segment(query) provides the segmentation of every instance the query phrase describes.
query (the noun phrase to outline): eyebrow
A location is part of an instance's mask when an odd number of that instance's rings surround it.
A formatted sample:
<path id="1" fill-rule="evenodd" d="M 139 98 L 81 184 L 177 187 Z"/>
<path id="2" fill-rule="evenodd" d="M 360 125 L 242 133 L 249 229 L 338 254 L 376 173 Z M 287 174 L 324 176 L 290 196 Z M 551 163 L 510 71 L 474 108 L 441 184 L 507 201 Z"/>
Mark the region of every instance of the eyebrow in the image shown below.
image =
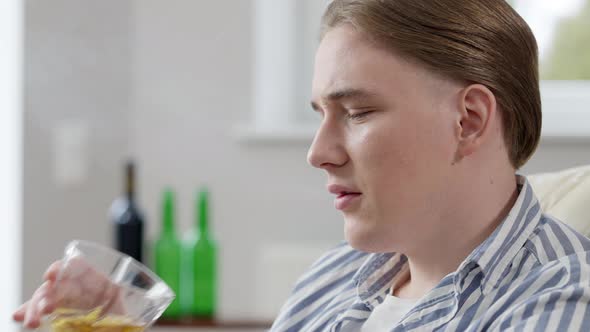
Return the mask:
<path id="1" fill-rule="evenodd" d="M 336 90 L 331 92 L 321 99 L 333 102 L 345 99 L 354 99 L 352 98 L 360 99 L 373 97 L 375 94 L 366 90 L 357 88 L 344 88 L 346 89 Z M 320 109 L 319 105 L 315 102 L 311 100 L 311 105 L 312 109 L 316 110 L 316 111 Z"/>

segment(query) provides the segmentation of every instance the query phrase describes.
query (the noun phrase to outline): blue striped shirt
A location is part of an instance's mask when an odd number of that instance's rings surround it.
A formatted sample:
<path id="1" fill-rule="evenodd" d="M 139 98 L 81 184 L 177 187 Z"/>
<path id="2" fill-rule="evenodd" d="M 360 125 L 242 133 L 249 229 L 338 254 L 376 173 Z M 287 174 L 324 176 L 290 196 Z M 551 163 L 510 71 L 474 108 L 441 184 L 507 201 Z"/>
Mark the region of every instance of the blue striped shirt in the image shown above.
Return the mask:
<path id="1" fill-rule="evenodd" d="M 391 331 L 590 331 L 590 240 L 556 219 L 542 213 L 538 200 L 524 177 L 518 177 L 520 193 L 512 209 L 498 228 L 462 262 L 456 271 L 446 276 L 411 309 Z M 323 255 L 301 278 L 273 325 L 270 331 L 358 331 L 376 306 L 383 301 L 390 288 L 408 267 L 407 259 L 403 254 L 389 253 L 370 254 L 355 250 L 345 243 Z"/>

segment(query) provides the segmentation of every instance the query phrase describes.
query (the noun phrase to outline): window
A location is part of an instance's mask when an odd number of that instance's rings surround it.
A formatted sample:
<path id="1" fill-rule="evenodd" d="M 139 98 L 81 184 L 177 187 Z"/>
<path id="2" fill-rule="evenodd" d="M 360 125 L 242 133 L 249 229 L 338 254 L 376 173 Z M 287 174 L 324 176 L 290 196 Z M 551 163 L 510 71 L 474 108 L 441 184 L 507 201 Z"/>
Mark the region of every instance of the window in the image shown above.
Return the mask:
<path id="1" fill-rule="evenodd" d="M 239 139 L 258 142 L 297 141 L 309 142 L 313 138 L 318 122 L 309 106 L 315 49 L 318 43 L 319 25 L 321 16 L 328 0 L 255 0 L 253 11 L 254 52 L 253 91 L 254 96 L 252 122 L 236 129 Z"/>
<path id="2" fill-rule="evenodd" d="M 521 14 L 531 27 L 539 43 L 541 79 L 546 80 L 590 80 L 590 0 L 512 0 L 513 7 Z"/>
<path id="3" fill-rule="evenodd" d="M 511 4 L 528 23 L 536 36 L 539 47 L 539 53 L 542 97 L 544 117 L 543 134 L 544 138 L 590 138 L 590 67 L 590 0 L 511 0 Z"/>

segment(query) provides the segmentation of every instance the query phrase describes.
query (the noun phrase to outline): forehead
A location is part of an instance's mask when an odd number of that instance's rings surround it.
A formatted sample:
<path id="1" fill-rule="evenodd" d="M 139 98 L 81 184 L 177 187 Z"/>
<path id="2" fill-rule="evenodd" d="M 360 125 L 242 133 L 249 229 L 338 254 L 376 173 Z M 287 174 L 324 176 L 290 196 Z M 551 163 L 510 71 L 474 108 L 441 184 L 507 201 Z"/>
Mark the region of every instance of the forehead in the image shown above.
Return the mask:
<path id="1" fill-rule="evenodd" d="M 357 32 L 350 26 L 344 25 L 333 28 L 327 32 L 321 42 L 316 54 L 312 94 L 314 99 L 319 99 L 337 90 L 356 89 L 360 88 L 377 92 L 384 89 L 391 91 L 395 90 L 399 91 L 409 84 L 424 84 L 433 79 L 434 75 L 425 69 L 382 47 L 378 47 L 363 35 Z"/>

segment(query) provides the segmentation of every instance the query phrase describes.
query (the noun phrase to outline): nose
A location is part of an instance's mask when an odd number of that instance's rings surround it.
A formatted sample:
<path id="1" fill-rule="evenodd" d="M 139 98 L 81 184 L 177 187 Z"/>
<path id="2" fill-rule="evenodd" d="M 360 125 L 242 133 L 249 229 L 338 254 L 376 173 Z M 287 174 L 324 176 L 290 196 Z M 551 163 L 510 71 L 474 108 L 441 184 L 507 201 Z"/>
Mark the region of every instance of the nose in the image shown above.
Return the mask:
<path id="1" fill-rule="evenodd" d="M 341 129 L 334 122 L 327 118 L 325 118 L 317 131 L 313 141 L 308 151 L 307 160 L 311 166 L 322 169 L 328 169 L 342 166 L 346 164 L 349 158 L 344 145 L 344 136 Z"/>

